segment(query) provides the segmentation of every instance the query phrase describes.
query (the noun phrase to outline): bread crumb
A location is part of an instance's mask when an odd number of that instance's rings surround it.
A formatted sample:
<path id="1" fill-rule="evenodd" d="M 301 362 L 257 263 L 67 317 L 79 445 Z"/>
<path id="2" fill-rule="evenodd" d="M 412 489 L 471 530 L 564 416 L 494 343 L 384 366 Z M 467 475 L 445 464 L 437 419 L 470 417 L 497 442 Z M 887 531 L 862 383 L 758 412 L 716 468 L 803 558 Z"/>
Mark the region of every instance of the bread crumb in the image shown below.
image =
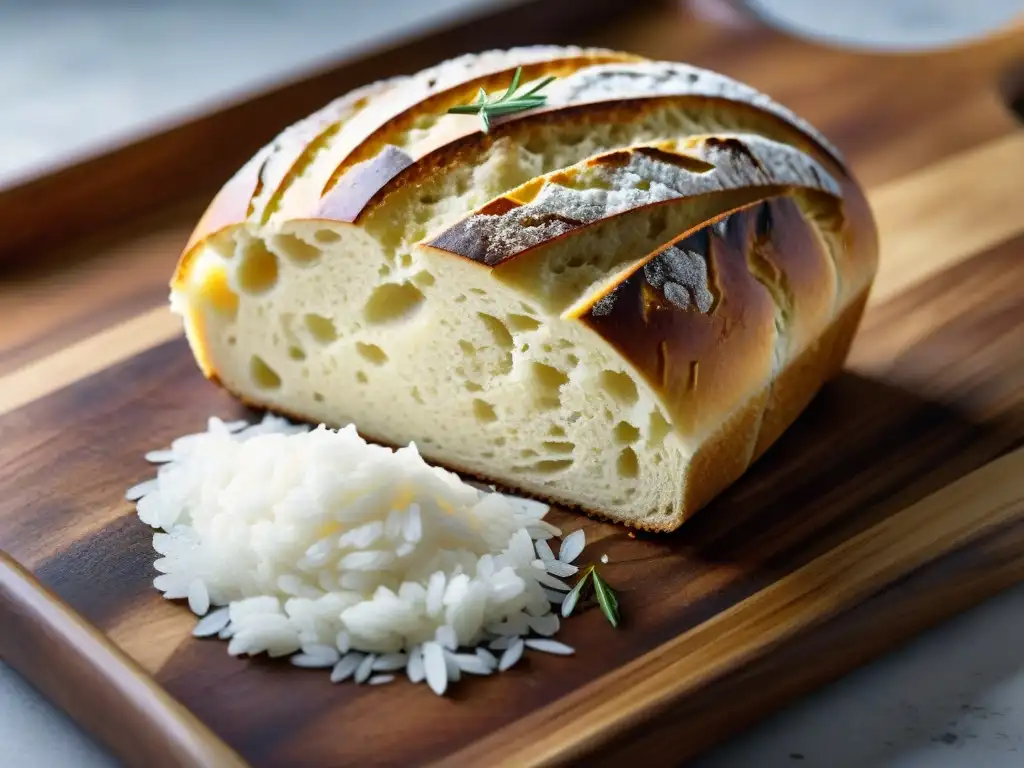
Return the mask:
<path id="1" fill-rule="evenodd" d="M 607 564 L 609 561 L 608 555 L 606 554 L 602 554 L 600 558 L 600 560 L 603 564 Z"/>

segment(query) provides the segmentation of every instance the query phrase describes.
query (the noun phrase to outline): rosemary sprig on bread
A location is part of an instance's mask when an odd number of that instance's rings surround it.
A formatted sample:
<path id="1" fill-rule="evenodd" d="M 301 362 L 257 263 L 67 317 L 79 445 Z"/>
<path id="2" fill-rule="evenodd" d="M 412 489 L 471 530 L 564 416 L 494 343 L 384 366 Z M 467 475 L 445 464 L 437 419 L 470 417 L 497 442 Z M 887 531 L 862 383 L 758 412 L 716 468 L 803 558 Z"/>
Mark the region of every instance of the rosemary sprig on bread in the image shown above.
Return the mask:
<path id="1" fill-rule="evenodd" d="M 517 67 L 509 87 L 501 97 L 493 101 L 488 101 L 486 90 L 479 88 L 476 101 L 470 104 L 451 107 L 448 112 L 454 114 L 480 114 L 484 132 L 489 133 L 491 119 L 542 106 L 546 103 L 547 96 L 538 92 L 555 79 L 554 75 L 546 77 L 528 91 L 517 96 L 516 92 L 519 88 L 522 71 L 522 67 Z"/>

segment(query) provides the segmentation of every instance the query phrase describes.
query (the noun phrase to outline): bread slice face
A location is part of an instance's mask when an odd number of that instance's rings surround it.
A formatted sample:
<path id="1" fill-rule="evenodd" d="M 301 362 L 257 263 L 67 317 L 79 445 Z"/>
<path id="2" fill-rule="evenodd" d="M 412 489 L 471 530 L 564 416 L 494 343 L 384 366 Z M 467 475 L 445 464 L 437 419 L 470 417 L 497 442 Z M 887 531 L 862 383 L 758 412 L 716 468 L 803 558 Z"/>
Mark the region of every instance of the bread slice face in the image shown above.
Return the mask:
<path id="1" fill-rule="evenodd" d="M 375 86 L 320 113 L 239 172 L 214 203 L 197 230 L 172 282 L 172 299 L 203 372 L 249 403 L 330 425 L 353 423 L 369 438 L 395 445 L 415 442 L 428 460 L 640 529 L 672 530 L 736 479 L 777 439 L 844 359 L 876 267 L 875 232 L 863 196 L 835 151 L 813 129 L 766 97 L 711 72 L 604 51 L 548 48 L 489 54 L 489 65 L 467 57 L 435 74 Z M 476 88 L 499 91 L 512 63 L 532 78 L 559 72 L 546 107 L 503 119 L 486 135 L 443 111 Z"/>

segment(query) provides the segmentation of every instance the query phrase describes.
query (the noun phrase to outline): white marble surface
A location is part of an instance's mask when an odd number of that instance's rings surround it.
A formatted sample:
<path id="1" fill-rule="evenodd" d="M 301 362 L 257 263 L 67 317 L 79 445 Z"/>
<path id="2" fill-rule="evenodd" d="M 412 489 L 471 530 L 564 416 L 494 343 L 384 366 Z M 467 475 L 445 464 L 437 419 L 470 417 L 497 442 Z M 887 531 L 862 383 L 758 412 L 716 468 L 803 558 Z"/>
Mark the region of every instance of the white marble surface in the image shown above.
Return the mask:
<path id="1" fill-rule="evenodd" d="M 283 69 L 296 71 L 343 51 L 354 51 L 438 20 L 467 6 L 508 0 L 267 0 L 187 0 L 140 2 L 125 0 L 0 0 L 0 177 L 29 172 L 56 156 L 91 151 L 147 125 L 184 116 L 229 93 L 279 78 Z M 1024 586 L 998 597 L 793 706 L 699 760 L 698 768 L 778 768 L 803 765 L 841 768 L 1011 768 L 1024 764 L 1024 590 Z M 810 0 L 756 0 L 783 25 L 861 45 L 867 37 L 884 46 L 948 41 L 951 29 L 973 35 L 1023 7 L 1019 0 L 869 0 L 858 2 L 857 19 L 848 17 L 853 4 Z M 0 662 L 0 767 L 5 768 L 90 768 L 115 764 L 113 759 Z M 904 9 L 903 26 L 871 21 Z M 914 23 L 912 12 L 929 16 L 929 23 Z"/>

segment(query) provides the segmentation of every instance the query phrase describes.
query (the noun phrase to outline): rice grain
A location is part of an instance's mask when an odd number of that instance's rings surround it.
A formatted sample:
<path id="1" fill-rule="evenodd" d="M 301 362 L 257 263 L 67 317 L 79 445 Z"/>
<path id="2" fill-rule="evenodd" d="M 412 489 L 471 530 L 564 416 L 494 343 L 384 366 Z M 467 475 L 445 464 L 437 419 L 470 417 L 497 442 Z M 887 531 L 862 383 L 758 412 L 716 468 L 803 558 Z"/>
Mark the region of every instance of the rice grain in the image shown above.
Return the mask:
<path id="1" fill-rule="evenodd" d="M 551 605 L 562 605 L 569 587 L 561 580 L 579 572 L 573 563 L 585 546 L 582 530 L 565 537 L 556 556 L 549 541 L 561 532 L 544 519 L 548 505 L 499 493 L 489 486 L 472 486 L 454 474 L 425 464 L 413 445 L 395 450 L 365 443 L 352 426 L 341 430 L 314 429 L 269 415 L 257 424 L 209 418 L 206 431 L 184 436 L 145 457 L 161 464 L 156 478 L 133 485 L 124 496 L 135 502 L 140 520 L 154 528 L 154 587 L 170 600 L 185 599 L 199 619 L 193 635 L 226 639 L 230 656 L 288 656 L 295 667 L 331 668 L 330 681 L 384 684 L 402 669 L 412 683 L 425 681 L 440 696 L 464 674 L 484 675 L 516 665 L 526 648 L 564 655 L 574 651 L 550 638 L 561 626 Z"/>

